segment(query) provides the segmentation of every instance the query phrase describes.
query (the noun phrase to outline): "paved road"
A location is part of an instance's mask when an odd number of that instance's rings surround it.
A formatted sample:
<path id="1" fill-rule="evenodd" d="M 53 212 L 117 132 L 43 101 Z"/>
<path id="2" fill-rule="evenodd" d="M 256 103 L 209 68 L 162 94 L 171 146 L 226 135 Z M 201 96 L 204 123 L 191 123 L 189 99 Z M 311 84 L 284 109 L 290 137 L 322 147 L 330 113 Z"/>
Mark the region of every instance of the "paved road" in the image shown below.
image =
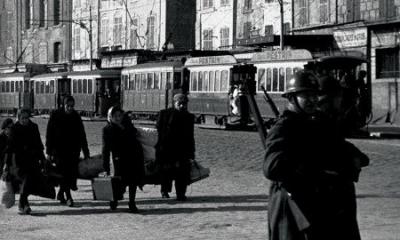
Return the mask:
<path id="1" fill-rule="evenodd" d="M 204 239 L 266 239 L 268 192 L 269 182 L 261 175 L 261 165 L 263 158 L 263 152 L 257 132 L 227 131 L 196 129 L 195 134 L 197 146 L 196 158 L 199 162 L 210 168 L 212 172 L 209 178 L 191 185 L 188 192 L 191 201 L 177 204 L 173 199 L 167 200 L 159 199 L 159 186 L 146 185 L 144 191 L 138 193 L 138 207 L 142 210 L 141 214 L 135 215 L 127 213 L 127 200 L 122 201 L 117 211 L 110 211 L 106 202 L 92 200 L 90 181 L 79 181 L 79 191 L 73 193 L 77 206 L 73 208 L 61 206 L 56 201 L 34 197 L 30 197 L 33 211 L 33 216 L 18 216 L 15 207 L 8 210 L 0 210 L 0 239 Z M 371 157 L 371 165 L 363 171 L 357 185 L 359 221 L 363 239 L 400 239 L 400 161 L 400 140 L 373 140 L 353 139 L 352 141 Z M 101 132 L 102 122 L 85 122 L 91 153 L 99 153 L 101 145 Z M 46 120 L 34 119 L 39 124 L 42 135 L 44 135 Z"/>

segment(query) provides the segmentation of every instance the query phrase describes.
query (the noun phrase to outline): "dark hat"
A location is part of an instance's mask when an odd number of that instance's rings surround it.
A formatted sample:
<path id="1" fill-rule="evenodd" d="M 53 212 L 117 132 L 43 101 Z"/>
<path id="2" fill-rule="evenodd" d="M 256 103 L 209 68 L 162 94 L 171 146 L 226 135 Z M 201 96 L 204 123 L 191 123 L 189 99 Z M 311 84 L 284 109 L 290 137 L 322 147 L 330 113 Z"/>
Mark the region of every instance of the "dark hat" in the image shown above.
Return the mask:
<path id="1" fill-rule="evenodd" d="M 176 93 L 178 94 L 175 94 L 173 98 L 174 102 L 179 102 L 177 101 L 182 102 L 188 102 L 188 99 L 186 95 L 181 93 Z"/>
<path id="2" fill-rule="evenodd" d="M 302 70 L 300 70 L 295 73 L 293 78 L 292 79 L 288 81 L 286 90 L 282 95 L 282 97 L 288 98 L 290 95 L 295 94 L 300 92 L 309 91 L 319 92 L 319 84 L 316 76 L 312 73 L 308 71 Z"/>

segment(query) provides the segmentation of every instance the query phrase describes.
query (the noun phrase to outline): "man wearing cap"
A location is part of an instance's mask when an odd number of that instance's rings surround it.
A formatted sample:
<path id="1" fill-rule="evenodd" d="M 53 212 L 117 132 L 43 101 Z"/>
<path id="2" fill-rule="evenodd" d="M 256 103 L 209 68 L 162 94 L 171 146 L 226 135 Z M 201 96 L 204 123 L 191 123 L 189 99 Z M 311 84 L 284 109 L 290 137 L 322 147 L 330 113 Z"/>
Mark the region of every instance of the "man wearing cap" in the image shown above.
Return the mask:
<path id="1" fill-rule="evenodd" d="M 173 107 L 160 111 L 156 126 L 158 133 L 158 140 L 156 146 L 156 162 L 161 171 L 161 194 L 163 198 L 169 198 L 169 193 L 172 189 L 172 181 L 175 180 L 175 187 L 177 199 L 179 201 L 186 201 L 186 189 L 190 179 L 190 160 L 195 158 L 194 124 L 194 115 L 188 112 L 187 108 L 188 100 L 186 95 L 179 93 L 173 96 L 174 105 Z"/>

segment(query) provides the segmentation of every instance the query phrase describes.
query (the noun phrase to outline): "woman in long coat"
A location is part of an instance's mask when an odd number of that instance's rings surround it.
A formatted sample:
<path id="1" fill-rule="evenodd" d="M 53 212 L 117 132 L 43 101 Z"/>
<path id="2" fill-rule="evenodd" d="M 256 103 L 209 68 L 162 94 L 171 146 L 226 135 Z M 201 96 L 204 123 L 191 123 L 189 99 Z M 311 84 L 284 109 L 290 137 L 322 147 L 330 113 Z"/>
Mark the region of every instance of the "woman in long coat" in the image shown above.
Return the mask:
<path id="1" fill-rule="evenodd" d="M 13 120 L 10 118 L 8 118 L 4 120 L 1 125 L 0 140 L 0 178 L 2 177 L 4 166 L 5 168 L 6 160 L 6 151 L 9 140 L 8 140 L 11 133 L 11 129 L 14 124 Z"/>
<path id="2" fill-rule="evenodd" d="M 30 111 L 27 109 L 20 109 L 17 114 L 18 120 L 12 128 L 10 137 L 8 154 L 15 154 L 15 166 L 14 166 L 15 171 L 9 171 L 13 179 L 19 183 L 20 190 L 19 209 L 19 214 L 29 214 L 31 211 L 28 200 L 28 196 L 39 190 L 42 183 L 40 180 L 41 163 L 45 158 L 43 153 L 44 147 L 42 143 L 38 126 L 30 120 Z"/>
<path id="3" fill-rule="evenodd" d="M 144 170 L 143 150 L 140 144 L 136 138 L 136 129 L 130 120 L 124 115 L 124 111 L 119 107 L 111 107 L 108 112 L 108 124 L 103 129 L 103 146 L 102 150 L 103 160 L 103 167 L 107 174 L 110 175 L 110 155 L 112 152 L 112 158 L 114 170 L 114 176 L 120 176 L 122 181 L 122 186 L 121 195 L 125 190 L 126 186 L 129 186 L 129 208 L 130 212 L 135 213 L 139 212 L 135 204 L 136 188 L 143 186 Z M 117 201 L 112 201 L 110 204 L 111 209 L 115 209 L 117 206 Z"/>

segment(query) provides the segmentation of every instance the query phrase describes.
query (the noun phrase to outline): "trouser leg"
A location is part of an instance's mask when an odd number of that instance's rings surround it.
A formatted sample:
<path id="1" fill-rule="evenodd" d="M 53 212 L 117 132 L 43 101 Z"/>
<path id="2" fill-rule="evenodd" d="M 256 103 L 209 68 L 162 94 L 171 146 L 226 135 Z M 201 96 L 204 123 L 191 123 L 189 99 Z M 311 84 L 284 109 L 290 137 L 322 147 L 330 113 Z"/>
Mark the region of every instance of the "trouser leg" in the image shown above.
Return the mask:
<path id="1" fill-rule="evenodd" d="M 136 206 L 135 200 L 136 194 L 137 185 L 135 184 L 129 184 L 129 211 L 132 213 L 137 213 L 139 211 Z"/>

